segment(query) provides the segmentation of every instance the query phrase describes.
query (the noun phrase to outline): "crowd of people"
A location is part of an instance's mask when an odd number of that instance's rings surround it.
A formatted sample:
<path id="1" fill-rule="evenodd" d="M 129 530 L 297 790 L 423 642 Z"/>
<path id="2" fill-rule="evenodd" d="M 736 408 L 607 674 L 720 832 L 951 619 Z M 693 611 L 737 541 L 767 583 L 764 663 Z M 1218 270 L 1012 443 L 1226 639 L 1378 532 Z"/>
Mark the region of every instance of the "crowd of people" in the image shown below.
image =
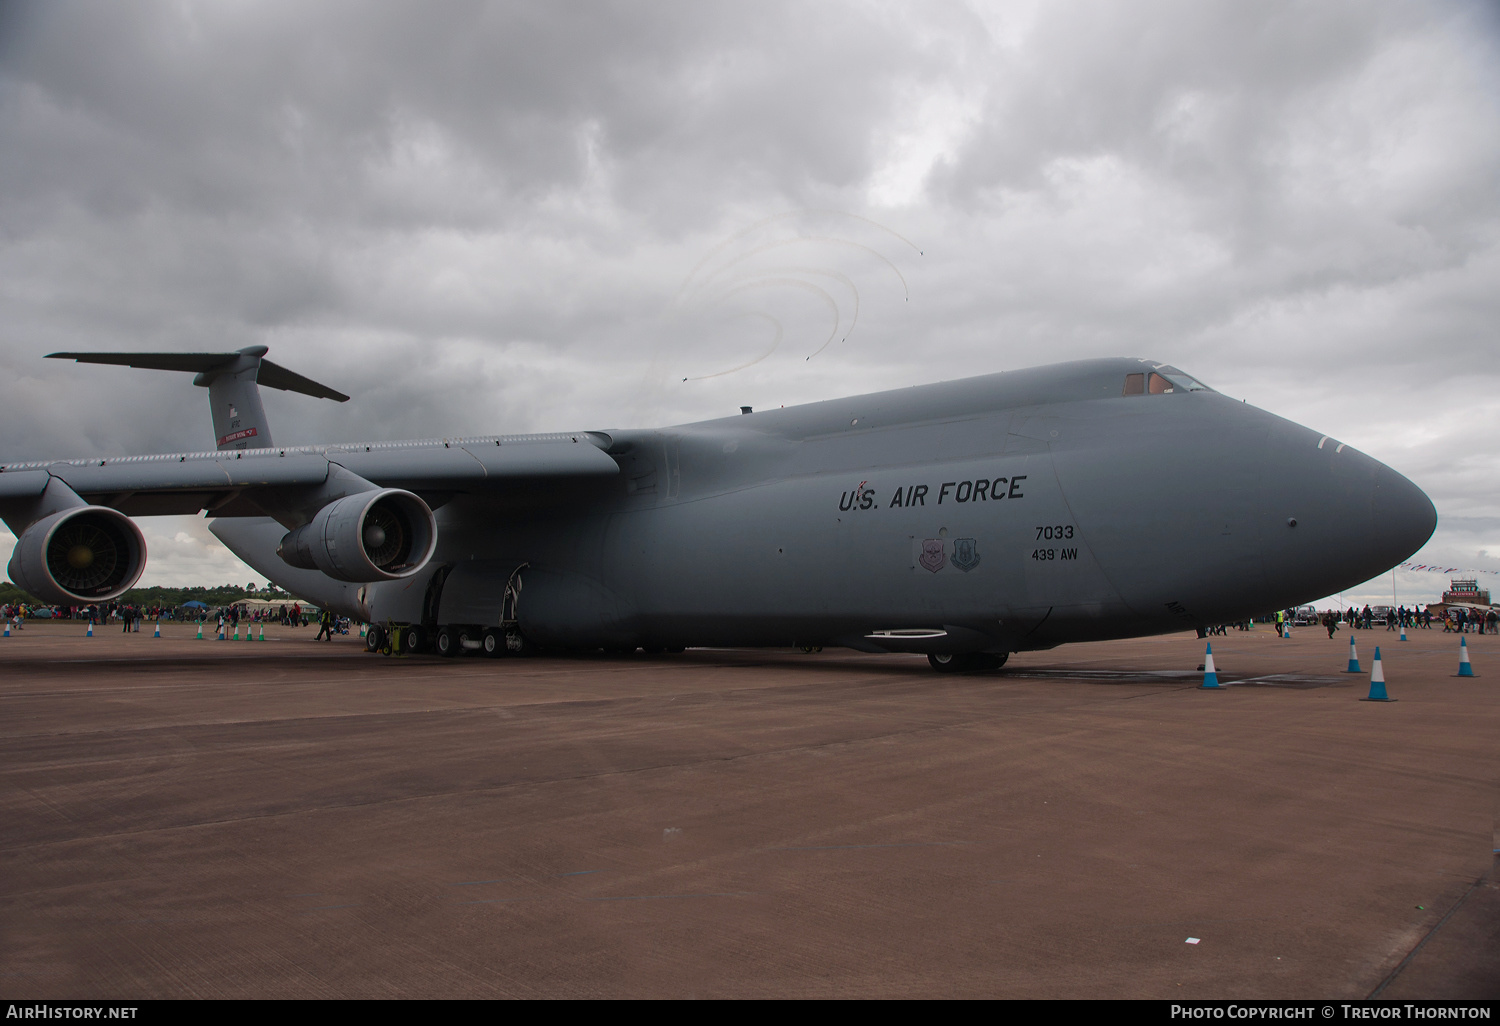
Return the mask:
<path id="1" fill-rule="evenodd" d="M 1383 628 L 1390 632 L 1408 629 L 1431 630 L 1435 621 L 1444 632 L 1500 634 L 1500 618 L 1492 607 L 1488 610 L 1461 606 L 1449 606 L 1435 614 L 1431 608 L 1386 607 L 1382 615 L 1367 604 L 1362 608 L 1350 607 L 1341 612 L 1326 611 L 1318 619 L 1331 639 L 1341 625 L 1364 630 Z M 1278 630 L 1290 619 L 1290 611 L 1277 613 Z"/>
<path id="2" fill-rule="evenodd" d="M 305 627 L 314 622 L 320 627 L 318 639 L 348 633 L 353 623 L 347 618 L 337 617 L 327 610 L 319 611 L 295 601 L 287 604 L 250 607 L 242 604 L 213 608 L 199 604 L 172 607 L 155 605 L 144 606 L 113 602 L 74 607 L 40 606 L 27 603 L 8 603 L 0 606 L 0 617 L 16 631 L 23 630 L 28 619 L 71 619 L 101 627 L 119 622 L 124 633 L 140 632 L 142 622 L 163 622 L 213 623 L 220 629 L 237 630 L 242 624 L 249 625 L 278 623 L 285 627 Z"/>
<path id="3" fill-rule="evenodd" d="M 1277 633 L 1285 633 L 1292 625 L 1313 624 L 1326 629 L 1331 639 L 1341 626 L 1364 630 L 1383 628 L 1392 632 L 1404 629 L 1433 629 L 1435 624 L 1445 632 L 1487 634 L 1500 634 L 1500 617 L 1494 608 L 1486 609 L 1453 605 L 1434 612 L 1431 607 L 1423 608 L 1399 606 L 1374 609 L 1367 604 L 1362 608 L 1351 606 L 1342 611 L 1328 610 L 1314 616 L 1310 607 L 1304 607 L 1300 617 L 1296 609 L 1279 610 L 1265 620 L 1274 623 Z M 1212 635 L 1225 635 L 1229 629 L 1248 631 L 1251 627 L 1250 620 L 1212 626 L 1205 633 Z"/>

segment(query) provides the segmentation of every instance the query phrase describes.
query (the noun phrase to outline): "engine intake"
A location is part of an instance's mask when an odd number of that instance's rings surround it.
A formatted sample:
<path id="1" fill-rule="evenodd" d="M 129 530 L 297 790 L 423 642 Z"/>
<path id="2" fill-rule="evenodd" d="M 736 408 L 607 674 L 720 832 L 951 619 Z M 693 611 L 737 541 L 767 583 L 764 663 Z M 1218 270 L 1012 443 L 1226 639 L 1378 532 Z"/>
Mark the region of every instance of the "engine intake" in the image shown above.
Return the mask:
<path id="1" fill-rule="evenodd" d="M 45 602 L 66 605 L 114 600 L 135 584 L 144 569 L 146 558 L 145 539 L 137 526 L 126 515 L 107 507 L 83 506 L 51 514 L 28 527 L 18 539 L 8 569 L 11 581 Z"/>
<path id="2" fill-rule="evenodd" d="M 309 523 L 286 534 L 277 552 L 289 566 L 317 570 L 337 580 L 349 582 L 372 582 L 403 579 L 419 572 L 430 559 L 436 546 L 437 528 L 431 509 L 414 493 L 397 489 L 379 489 L 347 496 L 322 507 Z"/>

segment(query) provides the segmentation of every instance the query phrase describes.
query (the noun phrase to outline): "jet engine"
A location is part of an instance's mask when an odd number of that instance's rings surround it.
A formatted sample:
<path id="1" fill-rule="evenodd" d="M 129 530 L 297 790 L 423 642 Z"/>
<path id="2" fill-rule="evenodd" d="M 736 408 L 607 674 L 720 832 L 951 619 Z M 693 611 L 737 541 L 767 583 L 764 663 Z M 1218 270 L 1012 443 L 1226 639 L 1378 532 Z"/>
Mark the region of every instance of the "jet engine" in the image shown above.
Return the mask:
<path id="1" fill-rule="evenodd" d="M 8 569 L 11 581 L 45 602 L 68 605 L 102 602 L 118 597 L 135 584 L 145 567 L 146 549 L 143 535 L 131 519 L 113 509 L 97 506 L 80 506 L 51 514 L 28 527 L 18 538 Z"/>
<path id="2" fill-rule="evenodd" d="M 426 503 L 414 493 L 398 489 L 376 489 L 346 496 L 319 509 L 310 522 L 286 534 L 277 551 L 286 564 L 302 569 L 317 570 L 332 578 L 347 582 L 373 582 L 403 579 L 419 572 L 432 556 L 438 538 L 435 518 Z"/>

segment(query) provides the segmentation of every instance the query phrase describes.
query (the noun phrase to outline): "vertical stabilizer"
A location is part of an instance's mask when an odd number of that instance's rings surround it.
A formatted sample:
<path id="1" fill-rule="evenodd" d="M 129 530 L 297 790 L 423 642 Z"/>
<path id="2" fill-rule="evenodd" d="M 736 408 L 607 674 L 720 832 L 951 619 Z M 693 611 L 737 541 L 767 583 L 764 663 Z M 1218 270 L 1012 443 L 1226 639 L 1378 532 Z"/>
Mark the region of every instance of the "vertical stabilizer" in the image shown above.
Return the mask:
<path id="1" fill-rule="evenodd" d="M 257 378 L 267 347 L 255 346 L 240 350 L 228 363 L 197 373 L 193 384 L 208 387 L 216 443 L 219 450 L 225 450 L 272 447 L 273 443 L 257 384 Z"/>
<path id="2" fill-rule="evenodd" d="M 78 362 L 119 365 L 145 369 L 169 370 L 196 373 L 194 384 L 208 388 L 217 449 L 228 450 L 271 447 L 273 443 L 258 386 L 262 385 L 341 402 L 348 401 L 348 396 L 264 359 L 268 349 L 264 346 L 253 346 L 229 353 L 48 353 L 48 358 L 72 359 Z"/>

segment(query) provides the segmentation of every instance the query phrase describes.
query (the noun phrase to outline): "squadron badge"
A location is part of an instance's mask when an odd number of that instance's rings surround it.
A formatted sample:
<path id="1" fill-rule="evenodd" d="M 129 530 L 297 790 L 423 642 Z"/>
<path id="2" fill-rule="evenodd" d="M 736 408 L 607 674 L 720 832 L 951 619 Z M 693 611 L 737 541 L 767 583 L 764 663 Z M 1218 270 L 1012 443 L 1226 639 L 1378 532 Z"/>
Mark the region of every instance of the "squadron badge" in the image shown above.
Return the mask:
<path id="1" fill-rule="evenodd" d="M 946 563 L 945 542 L 941 539 L 924 539 L 918 561 L 925 570 L 935 573 L 942 569 Z"/>
<path id="2" fill-rule="evenodd" d="M 977 550 L 977 538 L 956 538 L 954 542 L 954 549 L 951 562 L 954 567 L 965 573 L 969 572 L 979 564 L 981 558 Z"/>

